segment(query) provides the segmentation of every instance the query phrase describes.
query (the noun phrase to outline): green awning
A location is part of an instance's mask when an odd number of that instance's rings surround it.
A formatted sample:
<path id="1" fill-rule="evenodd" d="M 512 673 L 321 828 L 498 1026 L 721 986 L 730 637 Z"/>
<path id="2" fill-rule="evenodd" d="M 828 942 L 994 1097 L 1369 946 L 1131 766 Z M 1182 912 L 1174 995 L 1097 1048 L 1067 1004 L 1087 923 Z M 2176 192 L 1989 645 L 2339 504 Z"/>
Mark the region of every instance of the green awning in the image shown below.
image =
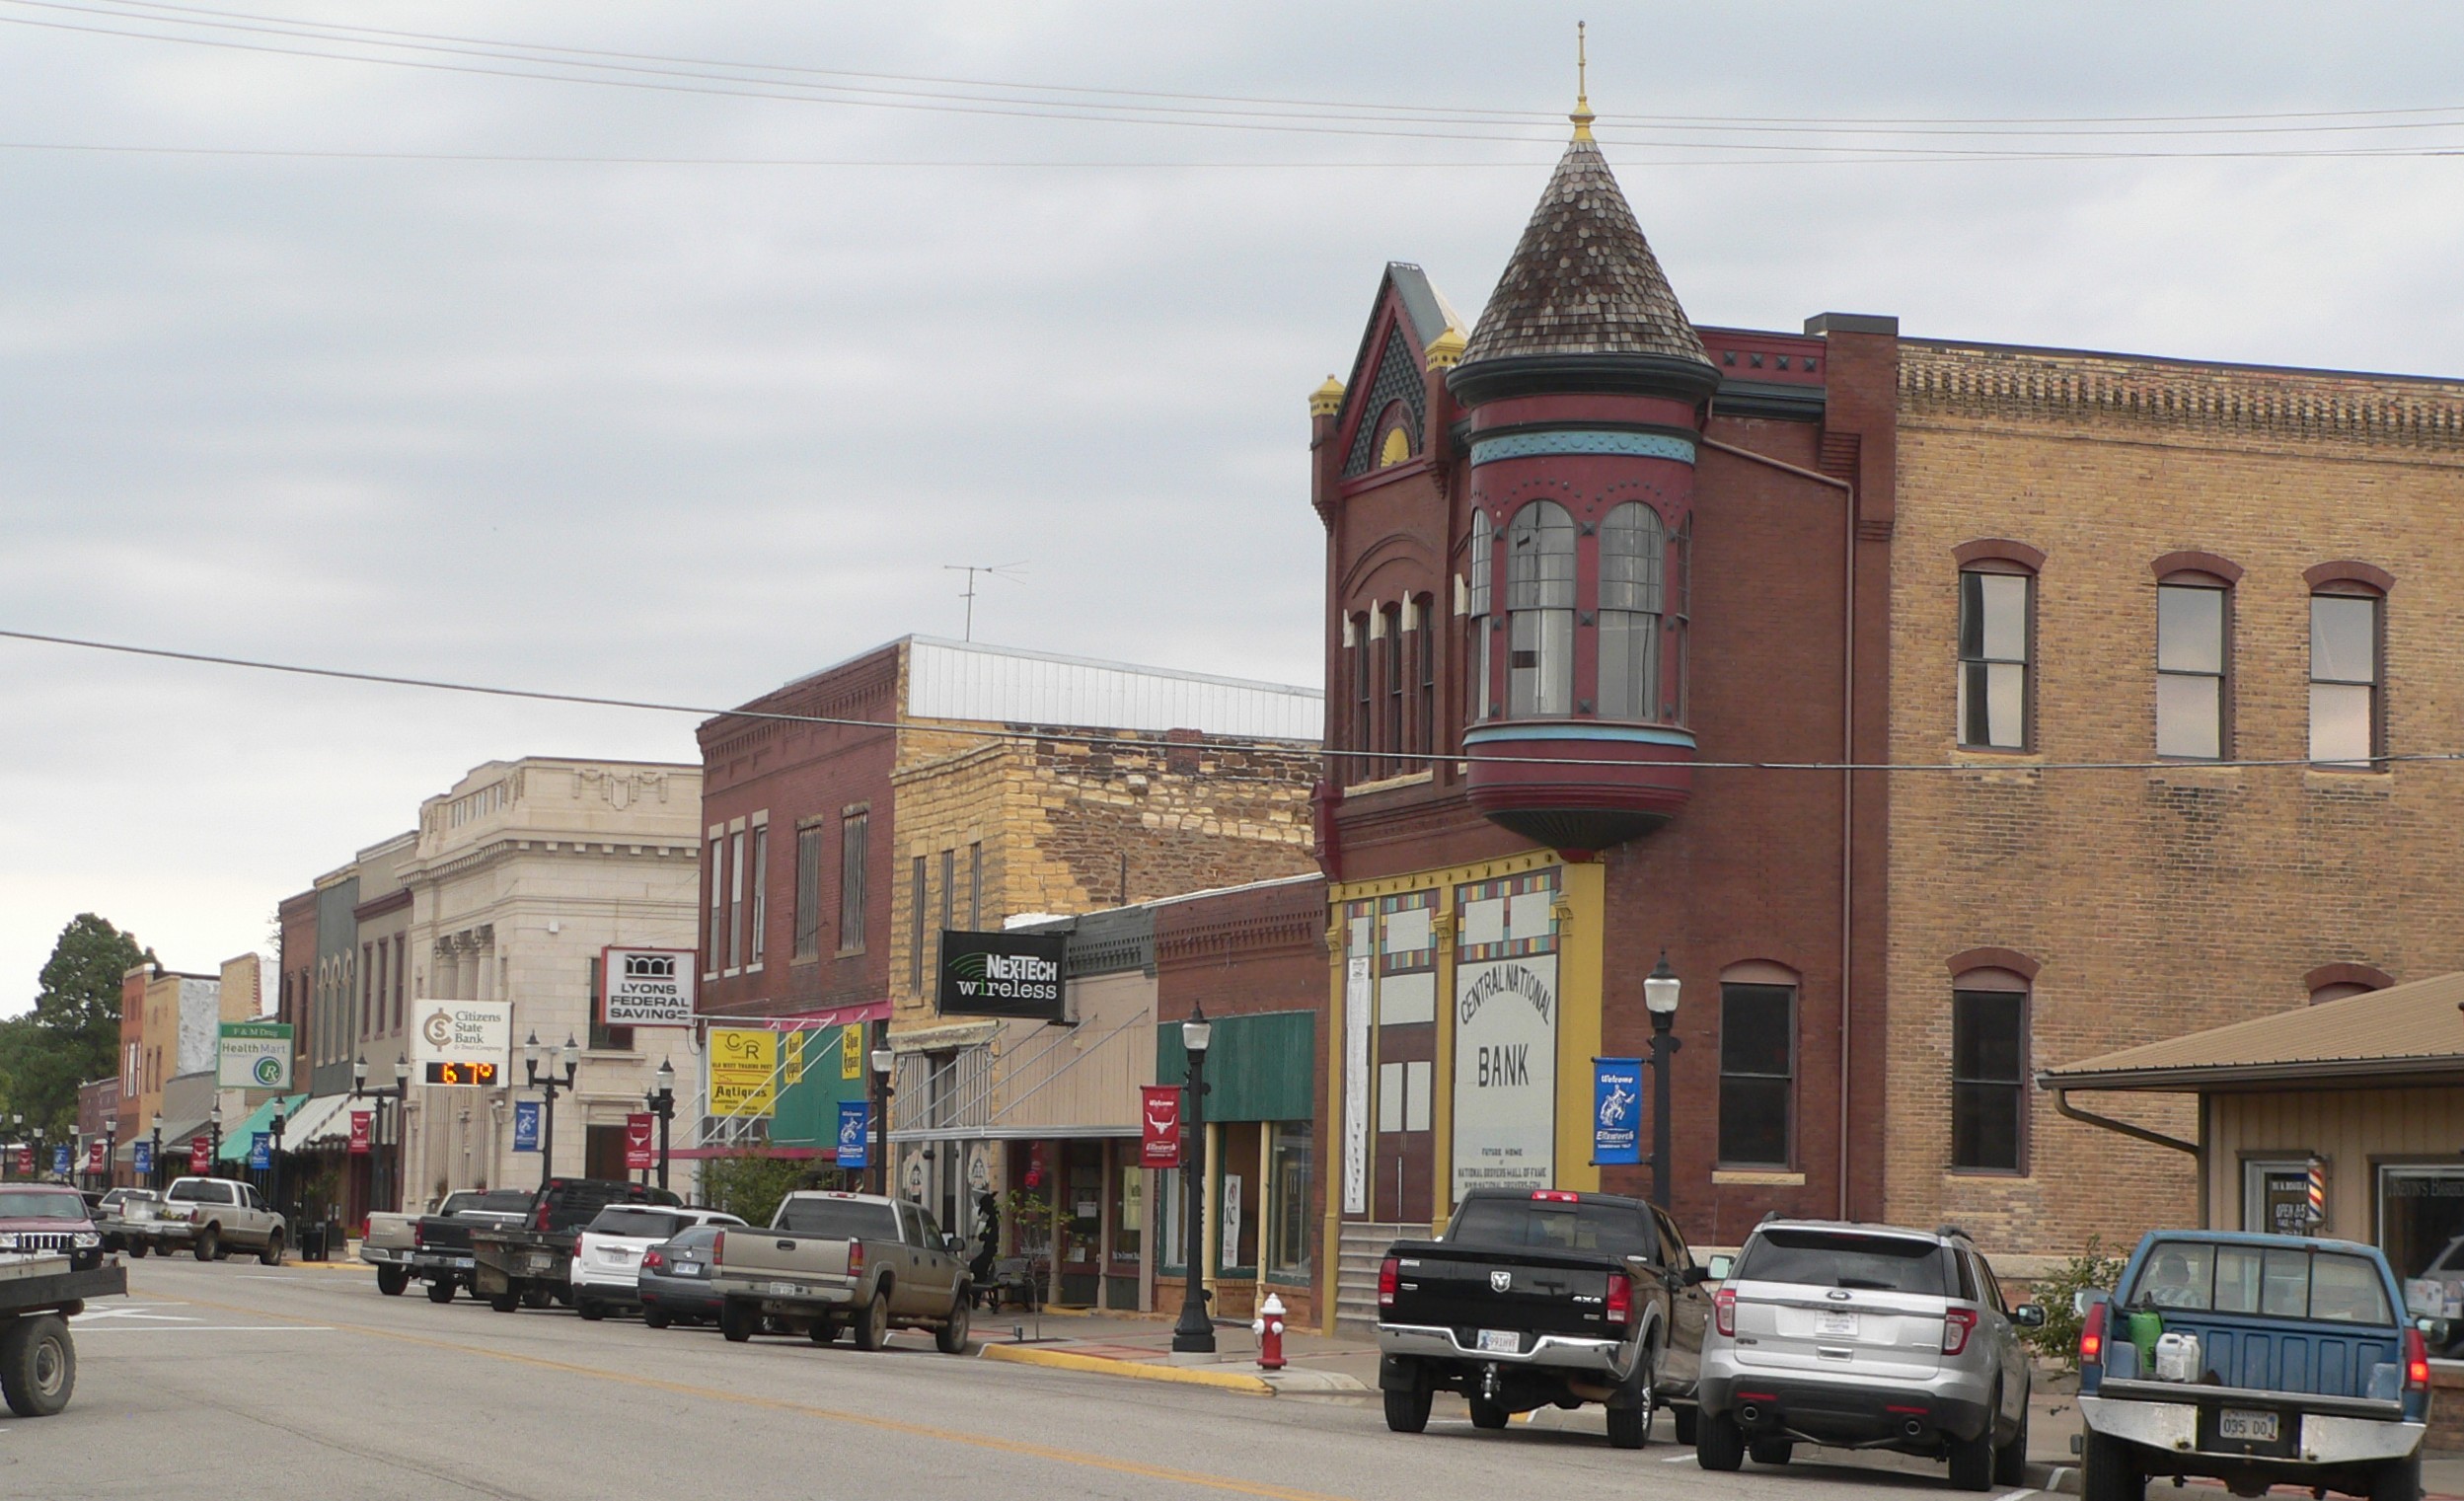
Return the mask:
<path id="1" fill-rule="evenodd" d="M 224 1126 L 217 1162 L 226 1163 L 246 1163 L 256 1132 L 270 1132 L 272 1116 L 278 1103 L 286 1117 L 294 1116 L 310 1096 L 302 1093 L 297 1095 L 272 1097 L 262 1102 L 238 1124 Z"/>

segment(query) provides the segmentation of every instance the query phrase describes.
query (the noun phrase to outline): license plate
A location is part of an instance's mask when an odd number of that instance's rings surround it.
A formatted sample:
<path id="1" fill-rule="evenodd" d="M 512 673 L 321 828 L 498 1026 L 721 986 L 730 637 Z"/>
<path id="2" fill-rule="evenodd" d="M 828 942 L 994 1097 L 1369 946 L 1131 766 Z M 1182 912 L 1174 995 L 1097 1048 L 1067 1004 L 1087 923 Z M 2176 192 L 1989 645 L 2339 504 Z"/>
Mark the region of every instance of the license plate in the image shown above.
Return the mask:
<path id="1" fill-rule="evenodd" d="M 1478 1332 L 1477 1348 L 1482 1352 L 1515 1354 L 1520 1353 L 1521 1337 L 1517 1331 L 1483 1329 Z"/>
<path id="2" fill-rule="evenodd" d="M 1860 1315 L 1853 1313 L 1823 1313 L 1816 1316 L 1816 1331 L 1817 1335 L 1857 1337 L 1860 1327 Z"/>
<path id="3" fill-rule="evenodd" d="M 772 1297 L 786 1298 L 795 1296 L 800 1291 L 796 1284 L 784 1282 L 771 1282 L 769 1286 L 769 1292 Z"/>
<path id="4" fill-rule="evenodd" d="M 555 1259 L 547 1255 L 535 1254 L 528 1258 L 527 1264 L 530 1270 L 537 1271 L 546 1271 L 552 1269 Z"/>
<path id="5" fill-rule="evenodd" d="M 2218 1435 L 2221 1439 L 2254 1442 L 2275 1442 L 2278 1436 L 2278 1414 L 2272 1411 L 2226 1408 L 2219 1412 Z"/>

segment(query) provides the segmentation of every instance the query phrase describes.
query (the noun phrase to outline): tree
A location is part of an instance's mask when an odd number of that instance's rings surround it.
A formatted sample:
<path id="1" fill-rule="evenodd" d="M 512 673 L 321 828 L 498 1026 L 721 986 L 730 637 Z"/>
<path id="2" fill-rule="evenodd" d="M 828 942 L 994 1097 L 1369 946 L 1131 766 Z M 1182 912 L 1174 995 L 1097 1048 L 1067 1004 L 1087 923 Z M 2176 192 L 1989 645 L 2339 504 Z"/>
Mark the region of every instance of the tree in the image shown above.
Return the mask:
<path id="1" fill-rule="evenodd" d="M 5 1080 L 8 1108 L 42 1126 L 46 1135 L 64 1138 L 75 1119 L 79 1084 L 116 1073 L 122 976 L 130 968 L 153 959 L 152 953 L 106 920 L 91 913 L 78 915 L 63 930 L 38 977 L 39 988 L 32 1012 L 0 1022 L 0 1080 Z"/>

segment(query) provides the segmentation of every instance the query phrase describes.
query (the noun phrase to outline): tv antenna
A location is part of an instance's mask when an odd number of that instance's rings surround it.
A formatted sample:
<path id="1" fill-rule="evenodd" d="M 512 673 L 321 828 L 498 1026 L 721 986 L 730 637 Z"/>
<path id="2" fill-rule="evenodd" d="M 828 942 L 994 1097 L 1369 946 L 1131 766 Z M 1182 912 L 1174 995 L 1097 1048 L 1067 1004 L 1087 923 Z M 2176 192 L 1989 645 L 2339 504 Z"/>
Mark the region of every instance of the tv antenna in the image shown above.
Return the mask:
<path id="1" fill-rule="evenodd" d="M 1026 565 L 1023 562 L 998 564 L 943 565 L 944 571 L 963 571 L 967 576 L 966 587 L 962 593 L 965 604 L 965 626 L 962 639 L 972 641 L 972 614 L 977 593 L 976 577 L 979 573 L 1015 582 L 1023 582 L 1021 575 Z"/>

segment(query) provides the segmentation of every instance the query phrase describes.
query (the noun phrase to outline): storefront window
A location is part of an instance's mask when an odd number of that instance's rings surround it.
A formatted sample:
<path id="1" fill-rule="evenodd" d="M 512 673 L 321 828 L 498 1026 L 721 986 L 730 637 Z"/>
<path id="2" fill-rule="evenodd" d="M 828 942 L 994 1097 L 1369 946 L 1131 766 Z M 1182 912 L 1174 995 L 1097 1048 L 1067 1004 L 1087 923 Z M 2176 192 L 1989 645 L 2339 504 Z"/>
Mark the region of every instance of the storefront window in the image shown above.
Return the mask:
<path id="1" fill-rule="evenodd" d="M 1310 1274 L 1312 1241 L 1309 1211 L 1313 1142 L 1312 1124 L 1307 1121 L 1274 1123 L 1272 1130 L 1273 1220 L 1270 1227 L 1268 1276 L 1286 1280 L 1307 1280 Z"/>
<path id="2" fill-rule="evenodd" d="M 2446 1308 L 2455 1309 L 2464 1285 L 2464 1167 L 2436 1165 L 2391 1166 L 2379 1168 L 2378 1240 L 2399 1278 L 2434 1277 L 2446 1283 Z M 2422 1310 L 2446 1316 L 2440 1310 Z"/>
<path id="3" fill-rule="evenodd" d="M 1143 1248 L 1143 1204 L 1145 1169 L 1130 1164 L 1118 1170 L 1118 1195 L 1114 1207 L 1115 1230 L 1113 1251 L 1115 1259 L 1134 1260 L 1141 1255 Z"/>
<path id="4" fill-rule="evenodd" d="M 1241 1271 L 1253 1274 L 1258 1265 L 1260 1203 L 1260 1132 L 1249 1122 L 1227 1123 L 1219 1137 L 1222 1159 L 1216 1181 L 1218 1195 L 1213 1210 L 1219 1241 L 1220 1273 Z"/>

